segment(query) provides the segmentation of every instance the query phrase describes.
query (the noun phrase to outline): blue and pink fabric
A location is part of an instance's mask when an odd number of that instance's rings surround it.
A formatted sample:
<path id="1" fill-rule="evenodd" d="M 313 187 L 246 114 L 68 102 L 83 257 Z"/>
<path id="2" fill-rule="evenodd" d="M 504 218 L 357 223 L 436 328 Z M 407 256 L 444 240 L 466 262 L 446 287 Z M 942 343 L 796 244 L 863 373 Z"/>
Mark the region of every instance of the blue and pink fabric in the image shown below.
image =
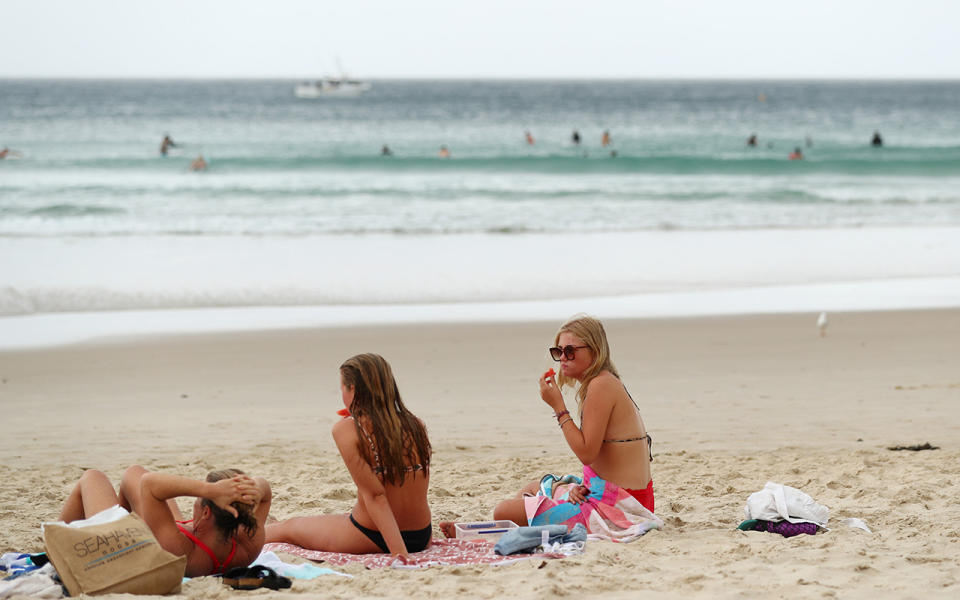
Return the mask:
<path id="1" fill-rule="evenodd" d="M 541 479 L 540 491 L 536 496 L 525 496 L 525 507 L 528 523 L 532 525 L 563 524 L 570 528 L 581 522 L 587 529 L 589 540 L 603 539 L 621 542 L 630 542 L 640 537 L 652 529 L 661 529 L 663 521 L 646 508 L 633 496 L 620 486 L 599 477 L 591 467 L 584 465 L 582 478 L 575 475 L 555 476 L 549 473 Z M 585 502 L 578 504 L 567 501 L 570 488 L 580 485 L 586 486 L 589 491 Z"/>

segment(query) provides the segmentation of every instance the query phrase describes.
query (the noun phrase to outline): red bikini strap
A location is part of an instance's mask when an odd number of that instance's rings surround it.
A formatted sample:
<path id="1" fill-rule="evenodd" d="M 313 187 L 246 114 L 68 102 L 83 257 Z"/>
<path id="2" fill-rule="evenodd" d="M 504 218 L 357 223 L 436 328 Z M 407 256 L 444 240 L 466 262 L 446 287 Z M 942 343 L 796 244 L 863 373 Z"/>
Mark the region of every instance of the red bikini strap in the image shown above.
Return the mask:
<path id="1" fill-rule="evenodd" d="M 232 545 L 230 553 L 223 563 L 220 563 L 216 556 L 210 548 L 200 540 L 191 532 L 178 523 L 177 526 L 182 533 L 209 556 L 213 564 L 214 569 L 214 573 L 221 573 L 225 572 L 227 567 L 234 556 L 237 548 L 237 544 L 236 537 L 232 538 Z"/>
<path id="2" fill-rule="evenodd" d="M 224 573 L 227 569 L 228 564 L 229 565 L 235 554 L 237 549 L 237 541 L 235 537 L 232 540 L 232 545 L 231 550 L 227 557 L 223 563 L 221 568 Z"/>

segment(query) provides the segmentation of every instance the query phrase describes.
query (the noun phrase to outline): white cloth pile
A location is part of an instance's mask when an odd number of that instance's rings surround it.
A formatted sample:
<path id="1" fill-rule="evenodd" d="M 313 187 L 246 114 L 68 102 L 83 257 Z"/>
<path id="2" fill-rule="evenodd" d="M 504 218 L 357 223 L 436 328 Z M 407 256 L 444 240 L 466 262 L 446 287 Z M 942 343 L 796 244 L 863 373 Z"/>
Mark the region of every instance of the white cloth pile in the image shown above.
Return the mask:
<path id="1" fill-rule="evenodd" d="M 809 495 L 795 488 L 772 482 L 767 482 L 763 489 L 750 495 L 744 509 L 746 519 L 753 519 L 776 522 L 785 520 L 792 523 L 813 523 L 824 529 L 829 517 L 829 509 L 813 500 Z"/>
<path id="2" fill-rule="evenodd" d="M 41 568 L 29 572 L 12 579 L 0 580 L 0 598 L 11 598 L 15 596 L 27 596 L 48 599 L 58 599 L 64 597 L 62 585 L 53 579 L 56 573 L 52 565 L 48 563 Z"/>

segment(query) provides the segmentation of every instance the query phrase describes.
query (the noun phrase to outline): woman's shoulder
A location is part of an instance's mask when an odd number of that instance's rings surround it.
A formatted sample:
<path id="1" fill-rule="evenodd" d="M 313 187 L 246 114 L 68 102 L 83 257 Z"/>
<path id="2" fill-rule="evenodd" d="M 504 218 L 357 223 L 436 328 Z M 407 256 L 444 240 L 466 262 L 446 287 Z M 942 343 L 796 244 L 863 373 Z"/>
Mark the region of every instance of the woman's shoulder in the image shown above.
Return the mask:
<path id="1" fill-rule="evenodd" d="M 237 547 L 234 559 L 229 562 L 228 568 L 240 567 L 249 565 L 258 559 L 261 553 L 264 542 L 261 536 L 260 540 L 250 539 L 244 534 L 239 533 L 236 537 L 237 541 Z"/>
<path id="2" fill-rule="evenodd" d="M 585 398 L 585 406 L 597 409 L 603 406 L 607 406 L 612 407 L 618 402 L 622 393 L 623 387 L 618 378 L 607 371 L 603 371 L 592 379 L 590 381 L 587 388 Z"/>
<path id="3" fill-rule="evenodd" d="M 348 417 L 340 420 L 333 425 L 331 429 L 332 436 L 338 441 L 348 441 L 352 439 L 357 439 L 356 427 L 352 417 Z"/>
<path id="4" fill-rule="evenodd" d="M 603 370 L 592 379 L 589 384 L 588 393 L 605 393 L 615 392 L 623 390 L 623 385 L 620 379 L 608 370 Z"/>

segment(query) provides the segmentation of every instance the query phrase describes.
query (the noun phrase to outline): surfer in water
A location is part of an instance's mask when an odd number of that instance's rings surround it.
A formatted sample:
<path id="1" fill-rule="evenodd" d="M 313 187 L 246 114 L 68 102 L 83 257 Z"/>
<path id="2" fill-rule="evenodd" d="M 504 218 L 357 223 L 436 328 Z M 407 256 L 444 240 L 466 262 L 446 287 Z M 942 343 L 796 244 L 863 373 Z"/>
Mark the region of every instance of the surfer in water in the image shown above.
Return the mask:
<path id="1" fill-rule="evenodd" d="M 0 152 L 0 159 L 13 158 L 19 158 L 22 156 L 19 152 L 12 150 L 8 147 L 4 147 Z"/>
<path id="2" fill-rule="evenodd" d="M 167 156 L 169 148 L 178 146 L 176 144 L 169 135 L 170 134 L 165 134 L 160 147 L 160 152 L 162 156 Z"/>
<path id="3" fill-rule="evenodd" d="M 571 137 L 571 140 L 574 145 L 580 145 L 581 141 L 581 138 L 579 133 L 577 130 L 573 130 Z"/>
<path id="4" fill-rule="evenodd" d="M 747 141 L 747 146 L 754 147 L 756 147 L 758 142 L 757 140 L 757 136 L 755 133 L 750 135 Z"/>
<path id="5" fill-rule="evenodd" d="M 388 146 L 388 145 L 384 144 L 381 150 L 381 156 L 392 156 L 392 152 Z"/>
<path id="6" fill-rule="evenodd" d="M 883 140 L 881 135 L 879 131 L 875 131 L 872 138 L 871 143 L 872 147 L 883 147 Z"/>

